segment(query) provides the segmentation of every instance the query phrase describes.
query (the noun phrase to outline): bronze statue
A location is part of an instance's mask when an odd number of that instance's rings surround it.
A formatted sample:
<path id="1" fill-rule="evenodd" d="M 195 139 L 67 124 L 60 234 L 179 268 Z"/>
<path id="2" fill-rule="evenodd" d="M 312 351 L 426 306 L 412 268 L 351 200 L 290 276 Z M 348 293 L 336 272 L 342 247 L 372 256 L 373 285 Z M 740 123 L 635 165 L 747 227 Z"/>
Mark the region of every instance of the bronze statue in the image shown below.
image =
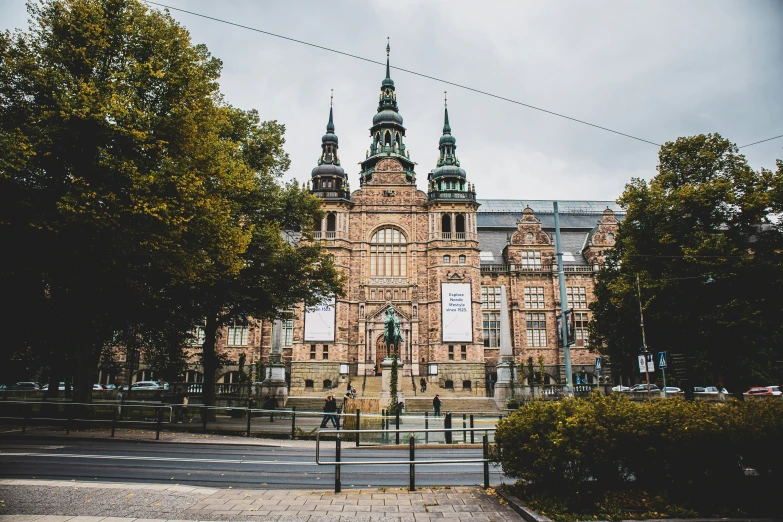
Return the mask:
<path id="1" fill-rule="evenodd" d="M 384 335 L 384 341 L 389 347 L 389 355 L 392 356 L 397 357 L 400 343 L 404 341 L 401 332 L 400 322 L 392 308 L 391 307 L 387 309 L 385 322 Z"/>

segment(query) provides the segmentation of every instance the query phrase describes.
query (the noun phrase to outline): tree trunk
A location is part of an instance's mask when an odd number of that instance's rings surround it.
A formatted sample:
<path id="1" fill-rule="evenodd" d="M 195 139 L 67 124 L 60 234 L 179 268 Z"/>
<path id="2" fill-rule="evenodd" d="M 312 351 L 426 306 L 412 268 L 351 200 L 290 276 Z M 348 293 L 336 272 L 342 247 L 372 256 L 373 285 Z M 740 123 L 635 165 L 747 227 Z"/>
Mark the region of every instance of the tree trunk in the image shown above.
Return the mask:
<path id="1" fill-rule="evenodd" d="M 202 390 L 202 398 L 205 406 L 215 406 L 215 381 L 217 365 L 216 341 L 218 326 L 218 313 L 211 313 L 207 315 L 205 327 L 205 340 L 202 349 L 202 361 L 204 372 L 204 376 Z M 214 414 L 210 414 L 207 418 L 213 418 Z"/>

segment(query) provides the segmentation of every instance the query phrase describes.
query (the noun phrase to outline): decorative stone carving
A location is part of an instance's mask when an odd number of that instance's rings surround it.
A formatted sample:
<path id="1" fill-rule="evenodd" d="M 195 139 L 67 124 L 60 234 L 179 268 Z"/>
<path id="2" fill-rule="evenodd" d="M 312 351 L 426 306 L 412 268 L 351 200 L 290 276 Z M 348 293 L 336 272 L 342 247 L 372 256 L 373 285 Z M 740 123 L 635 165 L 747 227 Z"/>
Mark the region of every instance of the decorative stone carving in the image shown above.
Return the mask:
<path id="1" fill-rule="evenodd" d="M 408 278 L 392 277 L 378 277 L 374 278 L 369 278 L 369 285 L 392 285 L 397 286 L 408 285 Z"/>
<path id="2" fill-rule="evenodd" d="M 384 159 L 379 161 L 376 167 L 376 171 L 395 172 L 402 172 L 403 168 L 400 162 L 394 159 Z"/>

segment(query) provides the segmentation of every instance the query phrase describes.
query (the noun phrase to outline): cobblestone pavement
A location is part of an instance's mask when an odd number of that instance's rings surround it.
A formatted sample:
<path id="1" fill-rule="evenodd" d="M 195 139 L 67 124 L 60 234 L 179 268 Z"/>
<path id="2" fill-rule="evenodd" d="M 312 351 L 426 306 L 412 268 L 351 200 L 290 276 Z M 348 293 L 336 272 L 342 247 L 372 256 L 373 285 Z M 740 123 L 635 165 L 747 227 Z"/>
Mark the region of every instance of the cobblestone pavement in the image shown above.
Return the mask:
<path id="1" fill-rule="evenodd" d="M 394 522 L 427 520 L 473 522 L 501 522 L 522 520 L 515 512 L 496 496 L 479 488 L 465 487 L 446 489 L 422 488 L 414 492 L 399 489 L 377 490 L 349 490 L 339 494 L 324 491 L 292 490 L 285 491 L 256 489 L 250 490 L 219 489 L 172 485 L 99 483 L 13 479 L 0 481 L 0 522 L 144 522 L 148 520 L 183 520 L 261 522 L 274 521 L 341 522 L 387 520 Z"/>

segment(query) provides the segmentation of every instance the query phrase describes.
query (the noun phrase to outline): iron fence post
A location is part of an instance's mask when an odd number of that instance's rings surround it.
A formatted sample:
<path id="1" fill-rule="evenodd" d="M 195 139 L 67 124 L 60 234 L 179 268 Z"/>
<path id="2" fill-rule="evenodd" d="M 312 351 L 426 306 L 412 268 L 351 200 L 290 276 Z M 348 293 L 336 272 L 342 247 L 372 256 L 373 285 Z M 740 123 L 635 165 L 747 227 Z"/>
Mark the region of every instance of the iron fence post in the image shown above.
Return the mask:
<path id="1" fill-rule="evenodd" d="M 162 423 L 162 419 L 163 413 L 162 408 L 158 407 L 156 407 L 157 412 L 156 429 L 156 435 L 155 440 L 159 440 L 160 439 L 160 435 Z"/>
<path id="2" fill-rule="evenodd" d="M 202 430 L 205 434 L 207 431 L 207 415 L 208 411 L 206 406 L 201 407 Z"/>
<path id="3" fill-rule="evenodd" d="M 429 429 L 429 423 L 428 412 L 425 411 L 425 430 Z M 427 430 L 425 433 L 425 444 L 429 444 L 429 433 Z"/>
<path id="4" fill-rule="evenodd" d="M 247 411 L 247 418 L 246 433 L 246 437 L 250 438 L 251 430 L 251 410 L 248 406 Z"/>
<path id="5" fill-rule="evenodd" d="M 341 493 L 341 479 L 340 464 L 339 464 L 341 457 L 341 439 L 338 433 L 336 440 L 335 469 L 335 493 Z"/>
<path id="6" fill-rule="evenodd" d="M 463 434 L 463 443 L 467 443 L 467 433 L 466 429 L 467 427 L 466 414 L 464 413 L 462 414 Z"/>
<path id="7" fill-rule="evenodd" d="M 292 412 L 291 416 L 292 420 L 291 427 L 291 440 L 294 440 L 296 435 L 296 410 L 294 405 L 292 408 Z"/>
<path id="8" fill-rule="evenodd" d="M 452 424 L 452 413 L 446 413 L 444 417 L 444 429 L 449 430 L 444 433 L 445 439 L 445 444 L 452 444 L 452 430 L 451 432 Z"/>
<path id="9" fill-rule="evenodd" d="M 400 425 L 400 413 L 399 409 L 396 409 L 395 414 L 395 427 L 396 431 L 395 444 L 398 445 L 400 444 L 400 435 L 399 431 Z"/>
<path id="10" fill-rule="evenodd" d="M 115 437 L 115 432 L 118 413 L 116 407 L 113 411 L 112 421 L 111 428 L 111 438 Z"/>
<path id="11" fill-rule="evenodd" d="M 483 461 L 484 483 L 484 489 L 489 489 L 489 463 L 488 459 L 489 455 L 488 446 L 488 435 L 485 433 L 483 436 L 483 455 L 484 463 Z"/>
<path id="12" fill-rule="evenodd" d="M 470 434 L 471 444 L 475 444 L 475 436 L 474 438 L 475 433 L 476 432 L 472 431 L 474 428 L 474 416 L 472 413 L 470 416 L 470 425 L 471 431 Z"/>
<path id="13" fill-rule="evenodd" d="M 360 409 L 357 409 L 355 413 L 355 417 L 356 417 L 355 421 L 356 425 L 355 429 L 360 431 L 361 427 L 360 421 L 361 419 L 361 413 Z M 357 430 L 356 437 L 356 447 L 360 447 L 360 434 Z"/>
<path id="14" fill-rule="evenodd" d="M 410 435 L 409 442 L 410 461 L 409 480 L 409 491 L 415 491 L 415 463 L 414 465 L 415 457 L 415 440 L 413 435 Z"/>

